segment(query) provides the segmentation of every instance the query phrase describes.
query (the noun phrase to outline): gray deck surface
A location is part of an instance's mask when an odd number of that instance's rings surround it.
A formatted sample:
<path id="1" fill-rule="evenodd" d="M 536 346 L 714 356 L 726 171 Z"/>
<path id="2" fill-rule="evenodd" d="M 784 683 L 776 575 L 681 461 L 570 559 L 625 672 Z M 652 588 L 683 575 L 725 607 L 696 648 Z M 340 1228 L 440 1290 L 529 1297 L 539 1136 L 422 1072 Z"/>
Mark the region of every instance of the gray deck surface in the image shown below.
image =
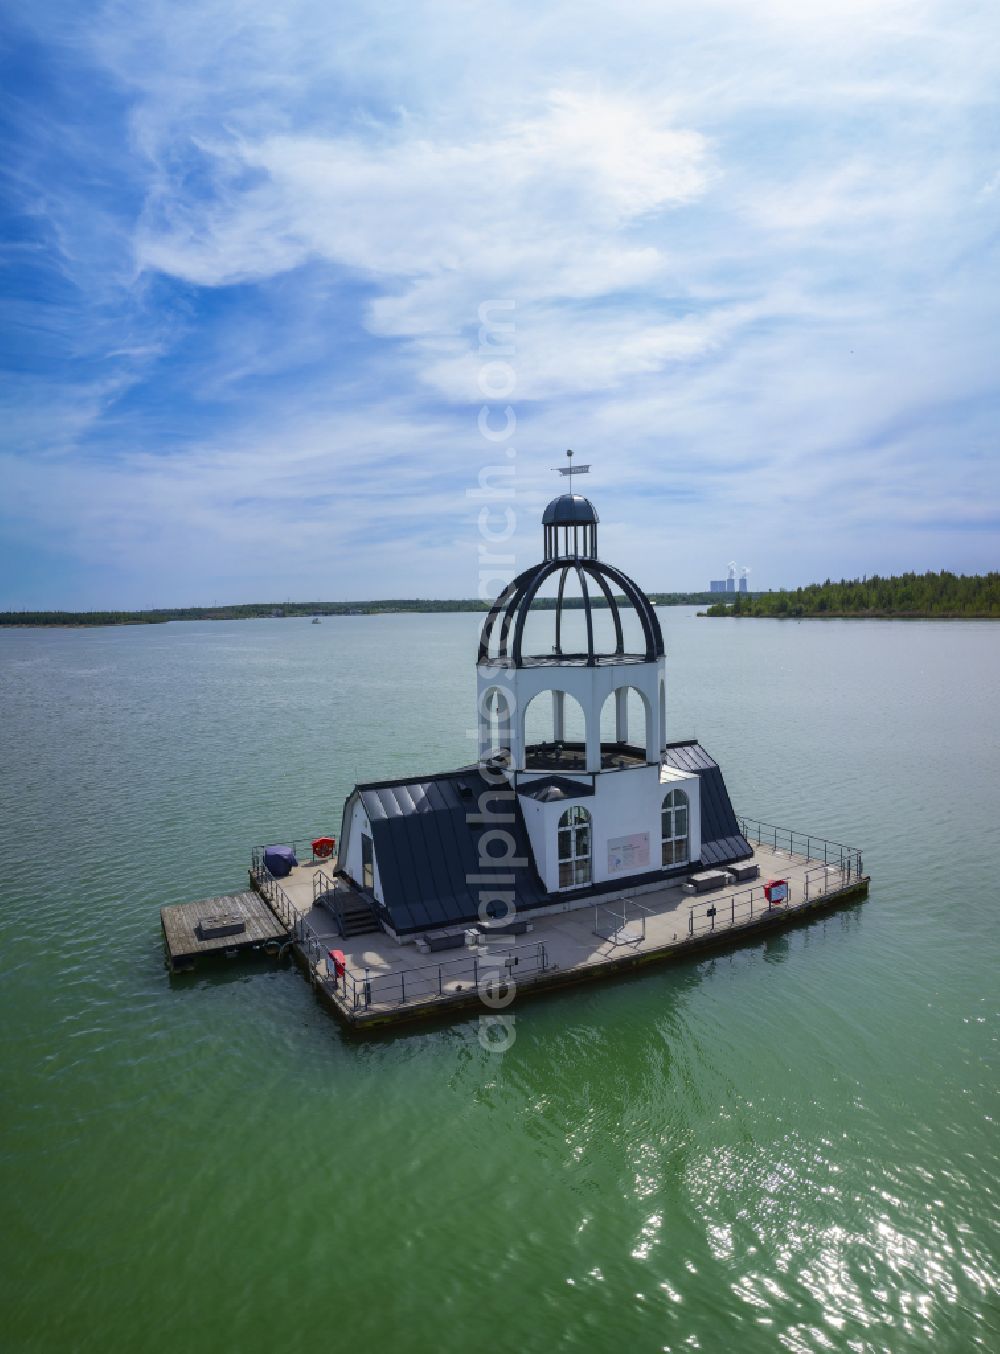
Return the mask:
<path id="1" fill-rule="evenodd" d="M 510 956 L 519 955 L 519 986 L 548 985 L 559 975 L 595 976 L 601 971 L 612 972 L 629 956 L 651 956 L 679 952 L 707 934 L 750 931 L 756 926 L 778 924 L 844 890 L 846 884 L 839 870 L 816 859 L 755 843 L 752 858 L 759 867 L 760 879 L 695 895 L 683 891 L 683 880 L 636 895 L 620 917 L 624 905 L 598 900 L 597 917 L 593 903 L 562 912 L 530 915 L 533 931 L 517 938 L 485 939 L 481 947 L 431 956 L 380 932 L 341 940 L 329 912 L 311 906 L 313 867 L 299 866 L 281 885 L 322 943 L 322 956 L 310 956 L 310 966 L 338 1011 L 352 1024 L 361 1025 L 388 1015 L 400 1020 L 414 1008 L 445 1005 L 468 997 L 470 987 L 483 980 L 481 972 Z M 332 948 L 341 950 L 356 985 L 367 975 L 373 979 L 373 1001 L 365 1010 L 350 1006 L 327 979 L 325 953 Z M 760 894 L 769 877 L 789 880 L 790 903 L 769 915 Z M 529 972 L 539 944 L 545 945 L 545 974 Z M 743 901 L 753 887 L 755 904 L 752 920 Z M 405 997 L 399 1000 L 394 982 L 405 974 Z"/>

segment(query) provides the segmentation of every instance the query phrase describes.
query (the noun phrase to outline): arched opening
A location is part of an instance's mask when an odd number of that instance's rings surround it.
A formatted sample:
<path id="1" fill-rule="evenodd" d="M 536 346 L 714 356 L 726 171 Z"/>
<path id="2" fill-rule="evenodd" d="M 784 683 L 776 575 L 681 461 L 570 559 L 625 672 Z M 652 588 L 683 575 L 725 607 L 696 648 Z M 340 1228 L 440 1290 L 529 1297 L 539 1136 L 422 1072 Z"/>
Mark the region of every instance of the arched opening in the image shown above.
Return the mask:
<path id="1" fill-rule="evenodd" d="M 687 864 L 689 857 L 689 801 L 685 792 L 675 788 L 664 797 L 661 814 L 662 865 L 666 867 Z"/>
<path id="2" fill-rule="evenodd" d="M 525 770 L 583 770 L 586 765 L 586 716 L 583 708 L 577 699 L 562 690 L 550 689 L 539 693 L 530 700 L 524 710 L 524 730 Z"/>
<path id="3" fill-rule="evenodd" d="M 558 837 L 559 889 L 589 884 L 592 878 L 592 843 L 591 820 L 589 812 L 580 806 L 574 805 L 567 809 L 560 818 L 558 826 Z"/>
<path id="4" fill-rule="evenodd" d="M 494 686 L 482 694 L 480 705 L 480 711 L 482 719 L 482 730 L 480 755 L 483 760 L 502 754 L 510 757 L 513 733 L 513 712 L 510 700 L 506 692 Z"/>
<path id="5" fill-rule="evenodd" d="M 645 695 L 635 686 L 624 685 L 615 689 L 606 699 L 601 711 L 602 767 L 606 769 L 621 765 L 646 764 L 650 713 Z"/>

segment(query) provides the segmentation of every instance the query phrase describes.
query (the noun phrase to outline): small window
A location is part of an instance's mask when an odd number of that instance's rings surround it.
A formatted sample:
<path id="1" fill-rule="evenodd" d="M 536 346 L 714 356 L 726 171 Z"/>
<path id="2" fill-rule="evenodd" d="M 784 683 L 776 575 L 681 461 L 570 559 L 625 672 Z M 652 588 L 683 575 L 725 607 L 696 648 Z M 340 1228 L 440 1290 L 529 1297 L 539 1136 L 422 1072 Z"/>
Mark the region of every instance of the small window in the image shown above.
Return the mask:
<path id="1" fill-rule="evenodd" d="M 686 864 L 689 858 L 689 807 L 687 795 L 682 790 L 672 790 L 666 796 L 663 802 L 661 817 L 662 857 L 662 866 L 667 867 Z"/>
<path id="2" fill-rule="evenodd" d="M 591 882 L 591 815 L 582 807 L 572 806 L 561 816 L 558 828 L 559 887 L 564 888 L 582 885 Z"/>
<path id="3" fill-rule="evenodd" d="M 362 834 L 362 886 L 370 891 L 374 891 L 374 860 L 372 839 L 367 834 Z"/>

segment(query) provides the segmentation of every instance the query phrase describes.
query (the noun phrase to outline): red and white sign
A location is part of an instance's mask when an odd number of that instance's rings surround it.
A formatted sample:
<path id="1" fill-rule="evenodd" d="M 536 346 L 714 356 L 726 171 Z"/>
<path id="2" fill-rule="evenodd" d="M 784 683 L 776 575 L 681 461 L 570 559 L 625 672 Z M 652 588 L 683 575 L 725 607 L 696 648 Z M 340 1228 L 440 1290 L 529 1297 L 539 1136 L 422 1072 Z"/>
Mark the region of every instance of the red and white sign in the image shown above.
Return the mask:
<path id="1" fill-rule="evenodd" d="M 788 899 L 789 894 L 788 881 L 783 879 L 771 879 L 765 884 L 764 889 L 765 896 L 769 904 L 773 905 L 785 903 Z"/>

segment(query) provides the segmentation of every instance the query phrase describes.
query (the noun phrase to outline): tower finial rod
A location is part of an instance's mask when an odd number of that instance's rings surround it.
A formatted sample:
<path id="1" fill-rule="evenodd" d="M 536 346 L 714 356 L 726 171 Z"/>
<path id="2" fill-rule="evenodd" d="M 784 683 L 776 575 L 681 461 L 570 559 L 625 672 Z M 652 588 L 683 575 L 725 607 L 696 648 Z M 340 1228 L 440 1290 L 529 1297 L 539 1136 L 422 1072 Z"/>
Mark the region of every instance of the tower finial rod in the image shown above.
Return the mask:
<path id="1" fill-rule="evenodd" d="M 579 474 L 588 473 L 590 469 L 590 464 L 574 466 L 573 461 L 574 452 L 568 449 L 566 453 L 568 463 L 566 467 L 558 467 L 559 474 L 563 476 L 568 476 L 570 481 L 570 493 L 572 493 L 572 477 L 574 473 Z"/>

